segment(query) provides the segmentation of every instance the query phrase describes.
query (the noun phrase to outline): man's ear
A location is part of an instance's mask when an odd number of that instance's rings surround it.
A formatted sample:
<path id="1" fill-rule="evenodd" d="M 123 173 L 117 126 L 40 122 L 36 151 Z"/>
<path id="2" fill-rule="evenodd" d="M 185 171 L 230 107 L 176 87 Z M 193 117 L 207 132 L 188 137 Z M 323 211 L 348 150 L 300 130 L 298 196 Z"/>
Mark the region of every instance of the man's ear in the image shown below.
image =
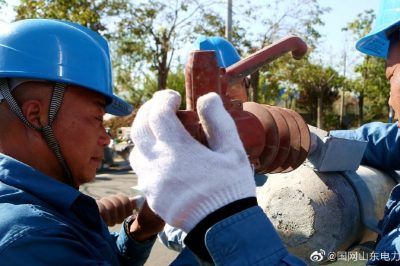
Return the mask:
<path id="1" fill-rule="evenodd" d="M 47 125 L 47 111 L 45 107 L 42 103 L 42 102 L 36 99 L 30 99 L 32 100 L 28 100 L 23 103 L 21 108 L 23 114 L 28 121 L 30 123 L 35 126 L 40 128 L 41 127 L 45 125 Z"/>

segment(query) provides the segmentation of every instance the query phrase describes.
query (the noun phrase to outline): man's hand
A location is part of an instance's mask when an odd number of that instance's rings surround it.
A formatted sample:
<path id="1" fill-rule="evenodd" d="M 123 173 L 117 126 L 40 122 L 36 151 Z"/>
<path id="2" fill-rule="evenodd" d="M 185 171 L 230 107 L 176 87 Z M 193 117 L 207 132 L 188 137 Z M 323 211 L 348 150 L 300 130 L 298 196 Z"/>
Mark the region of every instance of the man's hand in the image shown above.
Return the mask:
<path id="1" fill-rule="evenodd" d="M 197 102 L 198 114 L 208 142 L 208 147 L 204 146 L 192 137 L 185 129 L 177 117 L 176 112 L 180 104 L 180 97 L 177 92 L 170 90 L 157 91 L 151 100 L 144 104 L 137 114 L 131 130 L 131 138 L 135 145 L 130 157 L 131 165 L 139 177 L 138 187 L 142 190 L 151 209 L 160 216 L 169 224 L 188 232 L 197 224 L 209 214 L 232 202 L 246 198 L 255 197 L 255 184 L 251 167 L 233 120 L 225 109 L 219 96 L 213 92 L 199 98 Z"/>
<path id="2" fill-rule="evenodd" d="M 145 201 L 143 202 L 143 197 L 129 197 L 122 193 L 108 196 L 96 201 L 98 205 L 100 214 L 104 221 L 109 226 L 122 223 L 127 218 L 132 215 L 136 216 L 132 223 L 130 225 L 128 233 L 131 237 L 138 241 L 144 241 L 153 237 L 158 233 L 162 231 L 165 224 L 163 220 L 150 209 Z M 138 214 L 134 214 L 134 210 L 138 210 Z"/>
<path id="3" fill-rule="evenodd" d="M 132 197 L 128 197 L 128 196 L 122 193 L 118 193 L 118 194 L 105 197 L 101 198 L 100 200 L 96 200 L 99 210 L 100 214 L 104 221 L 108 226 L 113 226 L 116 224 L 123 223 L 124 219 L 133 214 L 133 210 L 137 208 L 136 204 L 136 198 Z"/>
<path id="4" fill-rule="evenodd" d="M 131 225 L 129 231 L 130 236 L 139 242 L 147 240 L 153 237 L 157 234 L 163 230 L 165 223 L 163 220 L 150 209 L 146 201 L 145 201 L 141 209 L 136 218 Z"/>

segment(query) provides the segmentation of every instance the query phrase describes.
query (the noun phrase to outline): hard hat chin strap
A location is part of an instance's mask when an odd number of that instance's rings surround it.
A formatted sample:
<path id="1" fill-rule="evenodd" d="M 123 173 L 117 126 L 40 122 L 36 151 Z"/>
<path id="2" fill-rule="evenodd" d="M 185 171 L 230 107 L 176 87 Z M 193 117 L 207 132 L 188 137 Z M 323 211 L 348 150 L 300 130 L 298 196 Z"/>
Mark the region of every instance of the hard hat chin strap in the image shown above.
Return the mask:
<path id="1" fill-rule="evenodd" d="M 11 94 L 8 85 L 7 79 L 0 79 L 0 92 L 3 96 L 10 108 L 25 125 L 31 128 L 41 132 L 49 147 L 55 154 L 57 159 L 61 165 L 66 175 L 67 181 L 68 184 L 74 187 L 72 175 L 70 170 L 63 156 L 58 142 L 54 134 L 51 126 L 54 120 L 61 105 L 66 85 L 62 83 L 56 83 L 54 87 L 51 99 L 49 110 L 48 124 L 44 126 L 38 127 L 30 123 L 25 117 L 22 112 L 22 111 L 12 95 Z"/>

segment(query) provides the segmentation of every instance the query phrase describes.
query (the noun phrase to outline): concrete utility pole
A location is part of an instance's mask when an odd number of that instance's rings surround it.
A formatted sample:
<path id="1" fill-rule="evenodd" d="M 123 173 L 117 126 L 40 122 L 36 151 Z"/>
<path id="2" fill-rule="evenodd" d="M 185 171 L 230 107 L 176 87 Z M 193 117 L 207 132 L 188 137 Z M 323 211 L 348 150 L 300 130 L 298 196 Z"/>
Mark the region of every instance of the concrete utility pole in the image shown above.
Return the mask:
<path id="1" fill-rule="evenodd" d="M 226 21 L 225 36 L 227 40 L 231 42 L 232 40 L 232 0 L 227 0 L 227 17 Z"/>

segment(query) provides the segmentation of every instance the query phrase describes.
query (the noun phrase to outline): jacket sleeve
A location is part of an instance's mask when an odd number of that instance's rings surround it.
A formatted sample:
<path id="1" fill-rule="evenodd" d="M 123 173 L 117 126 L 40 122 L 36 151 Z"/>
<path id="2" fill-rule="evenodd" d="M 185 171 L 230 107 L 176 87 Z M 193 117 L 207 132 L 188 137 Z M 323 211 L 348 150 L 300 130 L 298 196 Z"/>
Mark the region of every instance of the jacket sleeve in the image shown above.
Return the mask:
<path id="1" fill-rule="evenodd" d="M 367 141 L 367 146 L 361 163 L 370 166 L 386 170 L 400 170 L 400 132 L 397 126 L 397 123 L 389 123 L 374 122 L 366 124 L 355 130 L 338 130 L 330 131 L 330 135 L 335 137 L 349 139 L 360 140 Z"/>
<path id="2" fill-rule="evenodd" d="M 92 249 L 90 246 L 81 241 L 68 229 L 64 230 L 51 226 L 47 227 L 43 226 L 32 229 L 27 229 L 18 235 L 16 234 L 12 242 L 4 248 L 0 250 L 0 259 L 1 265 L 59 265 L 63 266 L 74 265 L 112 265 L 118 263 L 115 256 L 106 254 L 107 259 L 102 256 L 95 254 L 97 251 Z"/>
<path id="3" fill-rule="evenodd" d="M 155 242 L 157 237 L 155 236 L 151 239 L 144 242 L 138 242 L 130 238 L 125 231 L 124 226 L 122 226 L 120 230 L 119 234 L 111 233 L 112 237 L 115 238 L 119 256 L 120 265 L 123 266 L 123 265 L 138 266 L 144 265 L 146 261 L 150 255 L 151 250 Z"/>
<path id="4" fill-rule="evenodd" d="M 205 243 L 215 265 L 290 265 L 295 266 L 302 265 L 306 265 L 303 261 L 296 257 L 289 254 L 283 243 L 279 237 L 275 229 L 263 211 L 259 206 L 255 206 L 233 215 L 221 221 L 209 228 L 205 236 Z"/>
<path id="5" fill-rule="evenodd" d="M 400 185 L 397 185 L 392 191 L 388 201 L 385 208 L 384 217 L 380 224 L 382 231 L 381 235 L 374 252 L 370 257 L 368 265 L 399 265 L 400 257 L 400 235 L 399 231 L 400 209 Z"/>
<path id="6" fill-rule="evenodd" d="M 183 230 L 170 226 L 172 225 L 166 224 L 163 231 L 158 234 L 158 238 L 161 243 L 169 249 L 179 252 L 183 251 L 185 247 L 184 240 L 185 236 L 186 238 L 186 233 L 182 231 Z"/>

